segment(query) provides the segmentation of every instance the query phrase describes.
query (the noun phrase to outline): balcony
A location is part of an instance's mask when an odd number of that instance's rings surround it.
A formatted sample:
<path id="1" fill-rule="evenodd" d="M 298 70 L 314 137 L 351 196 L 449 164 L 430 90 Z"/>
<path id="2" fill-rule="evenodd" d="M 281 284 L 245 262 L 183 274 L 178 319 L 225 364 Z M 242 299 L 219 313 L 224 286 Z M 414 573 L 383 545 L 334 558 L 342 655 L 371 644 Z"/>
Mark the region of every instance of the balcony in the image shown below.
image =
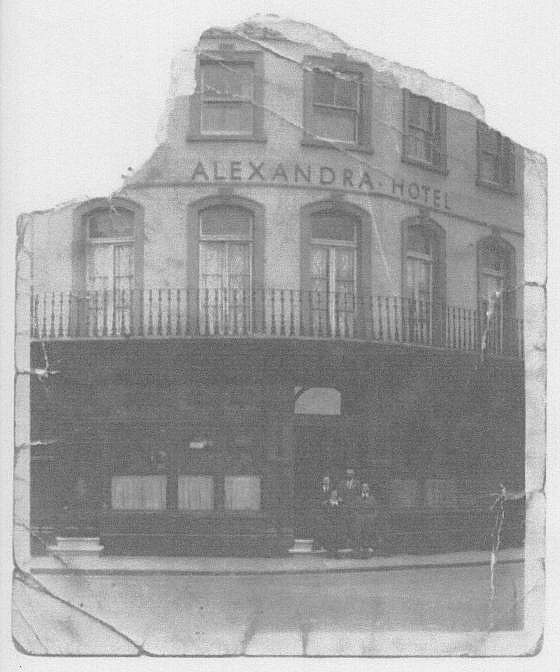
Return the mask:
<path id="1" fill-rule="evenodd" d="M 157 289 L 92 292 L 85 294 L 51 292 L 32 294 L 30 309 L 30 331 L 32 340 L 164 338 L 236 338 L 329 339 L 415 345 L 458 351 L 479 352 L 519 359 L 523 359 L 523 320 L 505 317 L 499 307 L 489 316 L 484 311 L 436 303 L 425 303 L 399 297 L 352 295 L 345 293 L 325 293 L 287 289 L 237 290 L 208 289 L 204 290 L 165 289 Z"/>

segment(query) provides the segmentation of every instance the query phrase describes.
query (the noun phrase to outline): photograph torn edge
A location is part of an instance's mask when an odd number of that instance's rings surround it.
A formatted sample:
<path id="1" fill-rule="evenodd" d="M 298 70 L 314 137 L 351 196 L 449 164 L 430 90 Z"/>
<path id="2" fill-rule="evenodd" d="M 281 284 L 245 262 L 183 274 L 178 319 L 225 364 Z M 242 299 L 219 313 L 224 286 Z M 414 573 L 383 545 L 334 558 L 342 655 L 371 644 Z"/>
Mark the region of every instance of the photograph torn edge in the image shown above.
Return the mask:
<path id="1" fill-rule="evenodd" d="M 375 640 L 387 642 L 387 650 L 377 655 L 535 655 L 541 648 L 544 623 L 545 458 L 546 446 L 545 412 L 546 408 L 546 273 L 547 171 L 545 158 L 533 151 L 524 149 L 524 251 L 525 397 L 525 493 L 498 492 L 494 501 L 495 523 L 492 549 L 489 553 L 489 573 L 488 592 L 490 623 L 492 619 L 494 572 L 500 553 L 500 534 L 504 513 L 503 505 L 506 499 L 525 498 L 524 593 L 520 598 L 524 604 L 524 631 L 510 632 L 464 633 L 458 635 L 438 633 L 436 648 L 432 633 L 410 632 L 375 632 Z M 30 342 L 29 307 L 33 261 L 30 242 L 33 235 L 33 225 L 30 215 L 21 215 L 17 223 L 16 266 L 15 385 L 13 555 L 15 579 L 49 592 L 30 571 L 30 512 L 29 489 L 30 447 L 36 443 L 42 445 L 57 441 L 56 437 L 40 439 L 32 445 L 30 437 L 30 377 L 34 376 L 45 385 L 58 371 L 49 360 L 47 349 L 43 343 L 44 366 L 32 368 L 30 364 Z M 192 63 L 197 51 L 193 48 L 182 55 Z M 75 199 L 57 206 L 53 210 L 72 206 L 81 201 Z M 56 554 L 56 558 L 66 569 L 73 569 L 67 560 Z M 131 641 L 139 653 L 150 655 L 140 644 Z M 166 132 L 165 123 L 160 121 L 160 136 Z M 243 33 L 243 39 L 253 39 L 262 46 L 261 41 Z M 479 365 L 485 361 L 483 351 Z M 170 113 L 168 98 L 166 114 Z M 52 594 L 53 599 L 64 599 Z M 421 641 L 424 634 L 428 642 Z"/>

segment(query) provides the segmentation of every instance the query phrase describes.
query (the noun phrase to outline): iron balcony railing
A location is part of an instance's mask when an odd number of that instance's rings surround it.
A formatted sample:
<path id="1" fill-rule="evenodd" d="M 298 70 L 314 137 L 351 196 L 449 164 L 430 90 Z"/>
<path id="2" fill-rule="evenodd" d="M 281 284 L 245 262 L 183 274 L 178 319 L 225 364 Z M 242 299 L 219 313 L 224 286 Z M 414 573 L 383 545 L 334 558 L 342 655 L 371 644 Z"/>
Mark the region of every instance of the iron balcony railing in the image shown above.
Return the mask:
<path id="1" fill-rule="evenodd" d="M 32 294 L 30 310 L 32 339 L 119 338 L 250 337 L 349 339 L 390 343 L 415 344 L 464 351 L 476 351 L 519 358 L 523 356 L 523 321 L 507 315 L 500 305 L 495 305 L 490 315 L 484 309 L 472 309 L 438 303 L 422 302 L 400 297 L 354 295 L 338 292 L 299 291 L 290 289 L 232 290 L 214 289 L 192 290 L 164 288 L 156 289 L 91 292 L 84 294 L 48 292 Z"/>

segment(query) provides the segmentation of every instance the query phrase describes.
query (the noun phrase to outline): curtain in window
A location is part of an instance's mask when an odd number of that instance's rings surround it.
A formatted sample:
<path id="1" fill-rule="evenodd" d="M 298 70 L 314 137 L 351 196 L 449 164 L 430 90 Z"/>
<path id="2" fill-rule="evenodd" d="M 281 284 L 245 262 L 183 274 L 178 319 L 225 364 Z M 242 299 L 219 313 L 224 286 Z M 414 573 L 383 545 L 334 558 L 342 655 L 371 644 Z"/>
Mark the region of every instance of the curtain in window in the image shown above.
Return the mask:
<path id="1" fill-rule="evenodd" d="M 261 505 L 260 480 L 260 476 L 225 476 L 225 510 L 259 510 Z"/>
<path id="2" fill-rule="evenodd" d="M 90 309 L 90 326 L 100 332 L 105 321 L 110 332 L 114 323 L 114 329 L 116 333 L 127 333 L 130 326 L 130 313 L 134 274 L 133 246 L 129 243 L 121 244 L 103 243 L 97 243 L 89 245 L 88 256 L 88 286 Z"/>
<path id="3" fill-rule="evenodd" d="M 160 475 L 148 475 L 144 476 L 113 476 L 111 486 L 111 504 L 113 509 L 130 509 L 161 510 L 166 508 L 166 476 Z"/>
<path id="4" fill-rule="evenodd" d="M 214 506 L 214 481 L 212 476 L 196 475 L 180 475 L 178 481 L 178 508 L 190 510 L 213 510 Z"/>

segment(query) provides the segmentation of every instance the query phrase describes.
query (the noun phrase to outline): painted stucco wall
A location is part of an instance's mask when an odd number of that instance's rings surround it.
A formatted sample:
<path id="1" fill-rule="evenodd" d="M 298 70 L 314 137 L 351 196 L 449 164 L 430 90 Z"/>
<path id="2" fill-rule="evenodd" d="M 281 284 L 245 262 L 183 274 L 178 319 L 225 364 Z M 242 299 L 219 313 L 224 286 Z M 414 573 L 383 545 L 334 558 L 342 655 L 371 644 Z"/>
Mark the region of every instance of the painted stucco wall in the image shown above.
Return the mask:
<path id="1" fill-rule="evenodd" d="M 301 208 L 314 201 L 337 199 L 357 205 L 371 214 L 371 293 L 384 296 L 403 295 L 401 226 L 403 219 L 425 213 L 447 232 L 447 303 L 472 308 L 476 307 L 477 281 L 476 242 L 497 231 L 516 248 L 517 285 L 523 280 L 523 152 L 517 147 L 516 191 L 511 194 L 476 185 L 476 129 L 478 108 L 473 104 L 468 111 L 449 107 L 447 111 L 447 175 L 404 163 L 401 158 L 403 118 L 402 77 L 388 70 L 373 72 L 371 119 L 372 153 L 349 151 L 339 147 L 312 147 L 302 144 L 304 95 L 302 58 L 321 52 L 316 48 L 270 40 L 269 48 L 262 48 L 263 41 L 236 39 L 239 48 L 262 51 L 264 67 L 264 142 L 238 141 L 188 140 L 190 101 L 182 88 L 168 103 L 164 125 L 166 137 L 146 163 L 128 179 L 118 195 L 140 204 L 144 210 L 144 257 L 143 284 L 145 288 L 186 288 L 189 261 L 196 250 L 187 250 L 186 228 L 197 224 L 188 221 L 188 205 L 204 196 L 219 195 L 224 190 L 262 204 L 265 214 L 265 283 L 269 286 L 298 289 L 300 285 L 300 242 Z M 75 248 L 74 205 L 70 205 L 47 213 L 36 213 L 32 216 L 33 286 L 37 292 L 72 290 L 72 259 Z M 198 50 L 216 47 L 217 39 L 203 38 Z M 441 96 L 456 101 L 462 98 L 446 93 L 446 84 L 441 82 Z M 310 185 L 302 175 L 310 171 Z M 423 92 L 427 85 L 417 86 Z"/>

